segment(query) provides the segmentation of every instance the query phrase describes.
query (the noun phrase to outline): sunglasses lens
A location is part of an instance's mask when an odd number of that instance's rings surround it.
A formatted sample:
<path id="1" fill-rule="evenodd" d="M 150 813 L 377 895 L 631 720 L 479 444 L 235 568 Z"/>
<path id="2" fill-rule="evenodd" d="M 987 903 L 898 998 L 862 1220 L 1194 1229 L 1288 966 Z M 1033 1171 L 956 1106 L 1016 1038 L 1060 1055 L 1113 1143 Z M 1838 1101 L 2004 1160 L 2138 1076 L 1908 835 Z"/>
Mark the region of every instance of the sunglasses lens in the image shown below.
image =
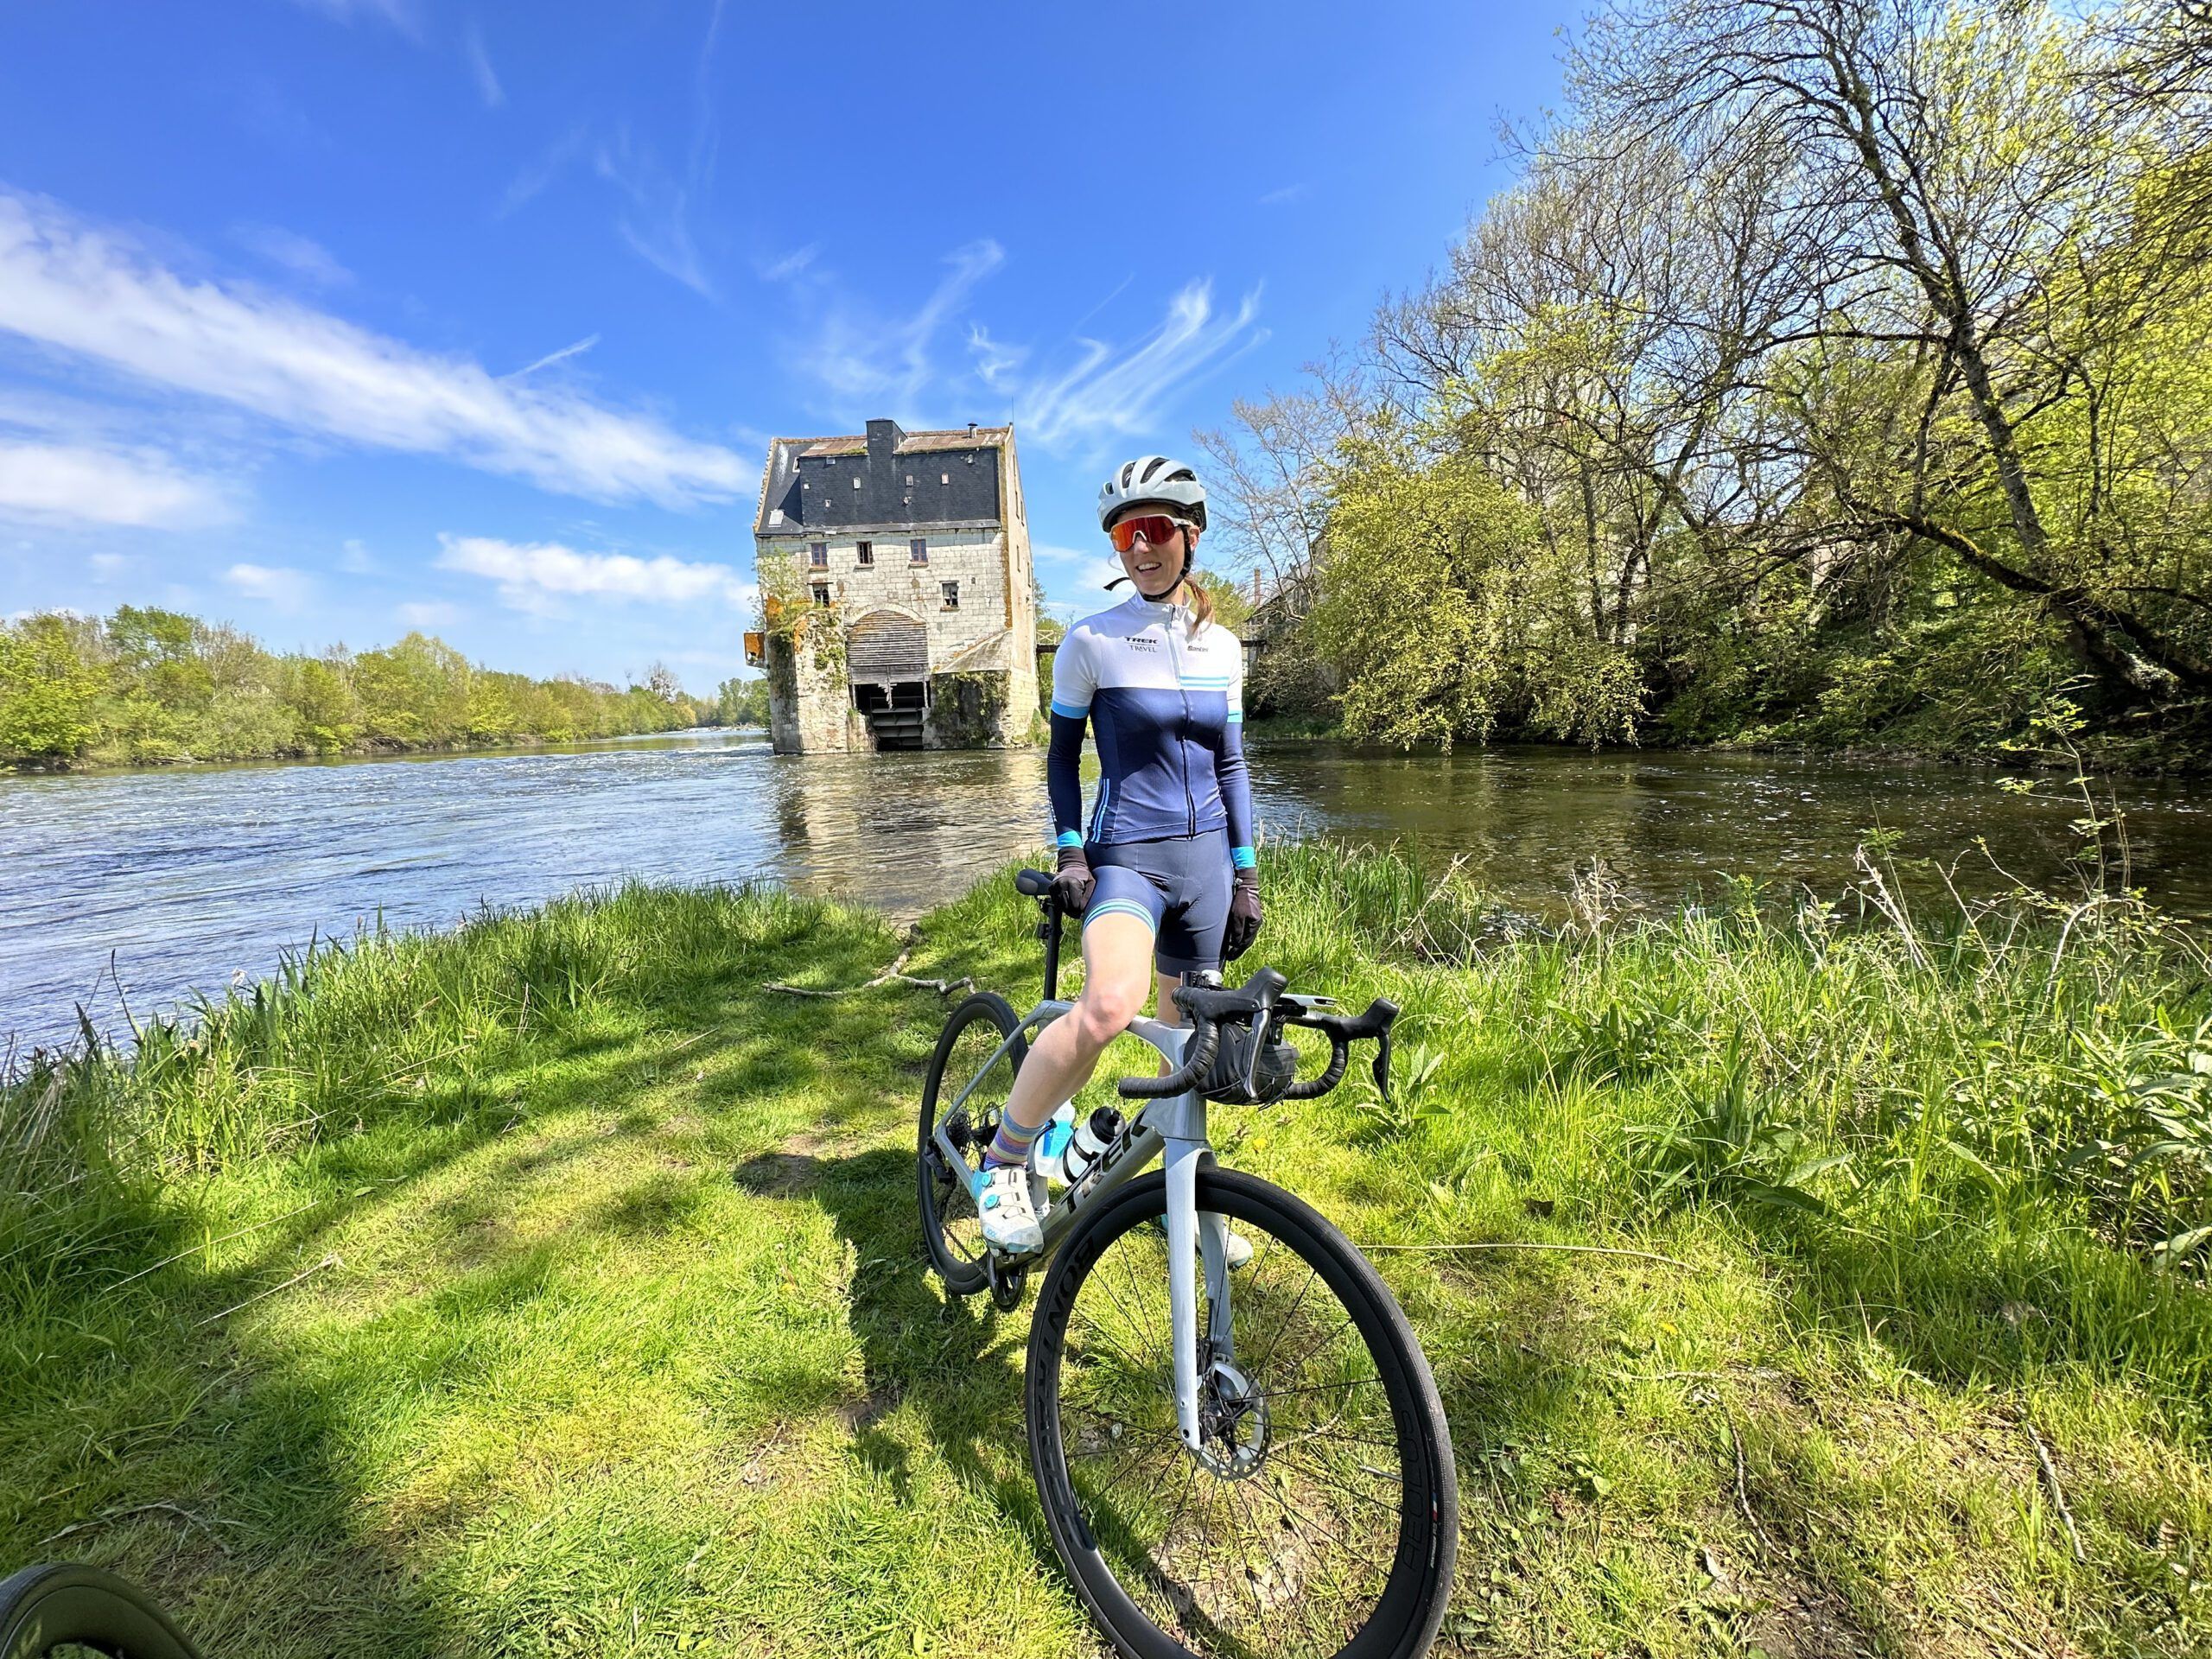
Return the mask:
<path id="1" fill-rule="evenodd" d="M 1116 524 L 1109 533 L 1112 544 L 1117 551 L 1128 552 L 1134 545 L 1138 534 L 1141 533 L 1148 543 L 1158 545 L 1171 538 L 1177 527 L 1176 521 L 1164 516 L 1146 516 L 1124 520 Z"/>

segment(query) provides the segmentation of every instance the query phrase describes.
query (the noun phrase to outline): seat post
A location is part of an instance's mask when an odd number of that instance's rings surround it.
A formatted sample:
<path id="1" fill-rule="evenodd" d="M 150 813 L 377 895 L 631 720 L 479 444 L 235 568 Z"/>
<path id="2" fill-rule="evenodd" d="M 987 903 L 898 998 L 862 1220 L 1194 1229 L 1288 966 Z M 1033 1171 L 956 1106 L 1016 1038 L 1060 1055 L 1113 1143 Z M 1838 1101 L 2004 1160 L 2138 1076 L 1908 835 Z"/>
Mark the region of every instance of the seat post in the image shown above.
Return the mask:
<path id="1" fill-rule="evenodd" d="M 1056 899 L 1048 893 L 1039 903 L 1042 918 L 1038 925 L 1038 936 L 1045 942 L 1044 1000 L 1049 1001 L 1058 1001 L 1057 985 L 1062 937 L 1062 913 Z"/>

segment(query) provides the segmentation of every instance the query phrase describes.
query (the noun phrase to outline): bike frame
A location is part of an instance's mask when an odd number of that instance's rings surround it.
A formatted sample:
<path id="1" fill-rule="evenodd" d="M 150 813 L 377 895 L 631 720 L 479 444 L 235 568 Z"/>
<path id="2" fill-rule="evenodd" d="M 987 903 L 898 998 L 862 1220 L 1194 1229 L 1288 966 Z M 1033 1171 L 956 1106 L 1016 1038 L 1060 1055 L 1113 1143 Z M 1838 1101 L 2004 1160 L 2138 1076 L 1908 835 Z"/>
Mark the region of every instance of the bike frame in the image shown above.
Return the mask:
<path id="1" fill-rule="evenodd" d="M 1195 1186 L 1200 1168 L 1217 1164 L 1209 1138 L 1205 1100 L 1195 1089 L 1147 1102 L 1135 1117 L 1126 1151 L 1071 1186 L 1041 1217 L 1044 1243 L 1033 1259 L 1041 1262 L 1062 1243 L 1084 1214 L 1147 1168 L 1156 1156 L 1165 1159 L 1173 1392 L 1180 1439 L 1190 1452 L 1203 1455 L 1198 1409 L 1200 1379 L 1197 1294 L 1198 1271 L 1203 1270 L 1210 1312 L 1207 1349 L 1211 1360 L 1233 1364 L 1225 1221 L 1220 1215 L 1198 1211 Z M 1029 1012 L 941 1116 L 932 1136 L 949 1167 L 957 1170 L 966 1162 L 943 1128 L 976 1086 L 1030 1032 L 1071 1011 L 1071 1002 L 1048 997 Z M 1141 1016 L 1126 1027 L 1174 1067 L 1180 1064 L 1190 1030 Z"/>

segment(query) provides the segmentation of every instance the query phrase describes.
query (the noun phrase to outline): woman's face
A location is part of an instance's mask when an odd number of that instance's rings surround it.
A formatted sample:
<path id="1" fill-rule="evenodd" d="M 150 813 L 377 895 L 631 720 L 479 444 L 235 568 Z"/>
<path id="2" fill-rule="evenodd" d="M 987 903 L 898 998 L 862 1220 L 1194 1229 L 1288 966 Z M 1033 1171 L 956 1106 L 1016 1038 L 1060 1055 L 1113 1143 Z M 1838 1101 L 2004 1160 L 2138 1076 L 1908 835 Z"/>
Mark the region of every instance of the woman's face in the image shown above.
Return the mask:
<path id="1" fill-rule="evenodd" d="M 1139 533 L 1128 550 L 1118 554 L 1121 563 L 1141 593 L 1148 600 L 1164 599 L 1179 582 L 1191 550 L 1194 549 L 1199 532 L 1192 526 L 1179 524 L 1173 535 L 1157 545 Z M 1131 515 L 1139 518 L 1152 517 L 1158 510 Z"/>

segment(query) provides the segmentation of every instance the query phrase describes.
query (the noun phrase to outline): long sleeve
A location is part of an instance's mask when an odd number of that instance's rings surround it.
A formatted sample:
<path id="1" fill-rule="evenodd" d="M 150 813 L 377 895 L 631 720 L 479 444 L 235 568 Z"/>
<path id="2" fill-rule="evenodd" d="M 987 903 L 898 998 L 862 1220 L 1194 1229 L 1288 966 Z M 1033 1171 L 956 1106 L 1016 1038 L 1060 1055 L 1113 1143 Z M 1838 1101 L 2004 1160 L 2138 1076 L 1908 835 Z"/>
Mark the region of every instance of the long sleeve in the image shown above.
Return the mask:
<path id="1" fill-rule="evenodd" d="M 1236 665 L 1232 671 L 1223 739 L 1217 758 L 1217 783 L 1226 817 L 1233 864 L 1239 870 L 1255 868 L 1256 861 L 1249 769 L 1243 748 L 1243 656 L 1241 645 L 1233 645 Z"/>
<path id="2" fill-rule="evenodd" d="M 1088 636 L 1079 629 L 1071 629 L 1054 652 L 1050 747 L 1047 760 L 1047 779 L 1056 847 L 1080 846 L 1083 842 L 1082 823 L 1081 755 L 1096 677 L 1087 649 Z"/>

